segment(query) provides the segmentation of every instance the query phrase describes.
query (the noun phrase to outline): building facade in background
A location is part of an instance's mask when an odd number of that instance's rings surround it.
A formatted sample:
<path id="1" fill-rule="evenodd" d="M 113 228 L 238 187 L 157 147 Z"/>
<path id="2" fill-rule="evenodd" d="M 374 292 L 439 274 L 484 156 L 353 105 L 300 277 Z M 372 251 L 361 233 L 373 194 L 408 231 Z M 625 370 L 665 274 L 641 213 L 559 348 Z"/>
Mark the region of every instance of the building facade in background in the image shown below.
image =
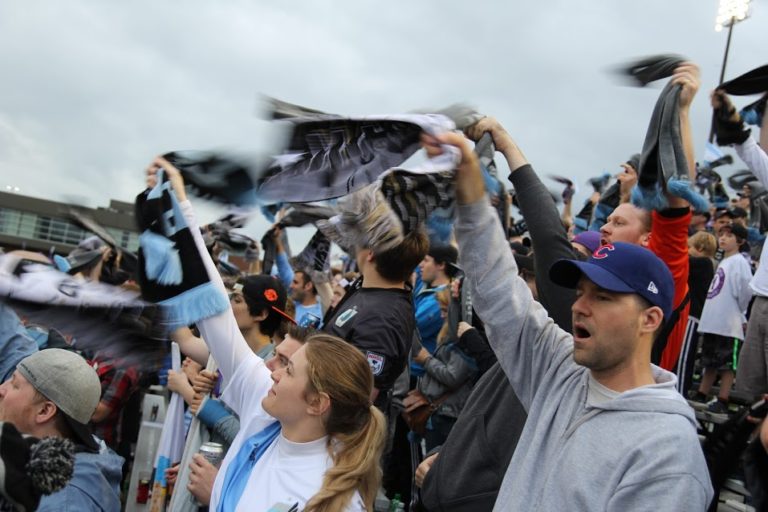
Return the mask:
<path id="1" fill-rule="evenodd" d="M 115 200 L 111 200 L 108 207 L 88 208 L 11 193 L 0 192 L 0 246 L 6 251 L 17 249 L 22 249 L 41 252 L 49 256 L 56 254 L 66 255 L 82 240 L 94 234 L 70 220 L 68 212 L 75 208 L 80 212 L 102 226 L 115 240 L 118 244 L 132 252 L 136 252 L 138 248 L 138 231 L 135 224 L 133 204 Z"/>

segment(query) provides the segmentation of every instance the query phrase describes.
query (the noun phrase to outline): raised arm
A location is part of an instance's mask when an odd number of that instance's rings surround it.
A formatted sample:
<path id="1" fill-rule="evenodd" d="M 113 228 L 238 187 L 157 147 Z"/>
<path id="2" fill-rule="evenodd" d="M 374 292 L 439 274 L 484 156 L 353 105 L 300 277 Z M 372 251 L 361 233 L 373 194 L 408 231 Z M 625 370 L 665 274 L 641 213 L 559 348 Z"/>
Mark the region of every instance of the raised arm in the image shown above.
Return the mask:
<path id="1" fill-rule="evenodd" d="M 188 327 L 181 327 L 171 333 L 171 340 L 178 343 L 181 353 L 198 363 L 204 366 L 206 365 L 210 354 L 207 346 L 202 339 L 194 335 Z"/>
<path id="2" fill-rule="evenodd" d="M 718 143 L 722 145 L 733 143 L 737 153 L 763 186 L 768 187 L 768 156 L 766 152 L 767 148 L 764 141 L 768 132 L 768 115 L 764 114 L 761 135 L 761 148 L 756 142 L 753 136 L 749 133 L 727 94 L 721 90 L 714 90 L 711 95 L 711 105 L 717 111 L 721 109 L 731 114 L 724 124 L 729 125 L 728 142 L 722 142 L 718 134 Z"/>
<path id="3" fill-rule="evenodd" d="M 231 308 L 224 312 L 205 319 L 199 320 L 196 324 L 204 340 L 218 364 L 221 372 L 225 380 L 229 380 L 243 361 L 250 357 L 256 357 L 245 341 L 238 327 Z M 214 263 L 207 250 L 191 205 L 187 199 L 181 174 L 175 167 L 162 157 L 157 157 L 147 172 L 147 181 L 150 186 L 157 181 L 156 177 L 158 169 L 162 168 L 167 175 L 172 185 L 189 230 L 192 235 L 199 254 L 206 268 L 209 279 L 217 289 L 217 293 L 228 294 Z M 264 371 L 268 381 L 269 372 L 264 365 Z"/>
<path id="4" fill-rule="evenodd" d="M 563 226 L 554 201 L 545 185 L 541 181 L 519 148 L 503 127 L 494 118 L 484 118 L 468 131 L 470 138 L 477 140 L 486 132 L 491 133 L 497 149 L 503 153 L 511 171 L 509 178 L 515 189 L 519 206 L 527 225 L 532 241 L 536 272 L 536 281 L 540 302 L 559 326 L 567 331 L 571 330 L 571 309 L 575 296 L 574 290 L 566 289 L 553 284 L 548 277 L 548 272 L 553 263 L 562 258 L 573 258 L 573 250 Z"/>
<path id="5" fill-rule="evenodd" d="M 529 407 L 533 397 L 548 368 L 566 361 L 571 364 L 568 334 L 557 328 L 539 303 L 535 302 L 525 282 L 517 276 L 517 267 L 504 237 L 498 218 L 487 200 L 478 161 L 467 140 L 459 134 L 452 133 L 441 136 L 441 142 L 459 147 L 463 157 L 456 173 L 456 194 L 458 205 L 456 232 L 462 266 L 465 270 L 476 310 L 484 323 L 488 337 L 501 365 L 525 407 Z"/>
<path id="6" fill-rule="evenodd" d="M 277 252 L 275 261 L 277 268 L 279 278 L 287 290 L 290 286 L 294 277 L 294 272 L 289 261 L 283 242 L 283 236 L 282 229 L 276 226 L 272 230 Z"/>
<path id="7" fill-rule="evenodd" d="M 768 152 L 768 112 L 764 112 L 763 115 L 761 128 L 760 141 L 760 145 L 764 151 Z M 768 106 L 766 106 L 766 110 L 768 110 Z"/>
<path id="8" fill-rule="evenodd" d="M 312 281 L 319 297 L 323 315 L 326 313 L 333 299 L 333 289 L 330 283 L 330 279 L 328 273 L 315 270 L 313 270 L 310 275 Z"/>

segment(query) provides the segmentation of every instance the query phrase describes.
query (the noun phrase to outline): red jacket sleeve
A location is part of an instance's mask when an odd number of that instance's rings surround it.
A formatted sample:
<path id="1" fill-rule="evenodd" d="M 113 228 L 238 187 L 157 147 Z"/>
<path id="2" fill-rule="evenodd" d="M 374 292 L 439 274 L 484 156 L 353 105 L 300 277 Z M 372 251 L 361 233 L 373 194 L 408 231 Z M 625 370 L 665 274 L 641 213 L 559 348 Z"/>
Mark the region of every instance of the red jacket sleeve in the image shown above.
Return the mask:
<path id="1" fill-rule="evenodd" d="M 675 310 L 680 305 L 688 293 L 689 262 L 687 241 L 688 235 L 688 228 L 692 216 L 691 211 L 681 216 L 667 217 L 655 211 L 652 214 L 652 229 L 649 247 L 658 257 L 664 261 L 672 273 L 675 289 L 673 303 Z M 678 320 L 667 338 L 667 343 L 663 353 L 660 365 L 663 369 L 673 370 L 677 362 L 686 328 L 689 314 L 689 304 L 680 313 Z"/>

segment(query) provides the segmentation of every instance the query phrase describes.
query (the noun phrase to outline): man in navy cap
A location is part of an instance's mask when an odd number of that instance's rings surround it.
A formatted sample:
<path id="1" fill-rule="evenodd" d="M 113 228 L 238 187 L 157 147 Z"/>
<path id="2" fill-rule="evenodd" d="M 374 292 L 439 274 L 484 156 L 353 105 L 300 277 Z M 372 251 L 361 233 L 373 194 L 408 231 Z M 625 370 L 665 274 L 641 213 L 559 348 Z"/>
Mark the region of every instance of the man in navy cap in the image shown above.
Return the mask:
<path id="1" fill-rule="evenodd" d="M 696 433 L 695 416 L 675 387 L 675 375 L 650 363 L 653 339 L 671 313 L 675 285 L 668 267 L 648 249 L 632 244 L 617 242 L 600 247 L 587 261 L 559 260 L 550 270 L 550 277 L 556 284 L 577 289 L 572 311 L 573 335 L 559 328 L 533 298 L 526 284 L 517 277 L 517 270 L 486 195 L 478 162 L 467 140 L 456 134 L 447 134 L 440 142 L 457 145 L 463 154 L 456 178 L 457 213 L 456 234 L 460 252 L 460 263 L 467 276 L 476 311 L 485 323 L 489 341 L 529 417 L 499 492 L 494 510 L 705 510 L 713 495 L 706 465 Z"/>

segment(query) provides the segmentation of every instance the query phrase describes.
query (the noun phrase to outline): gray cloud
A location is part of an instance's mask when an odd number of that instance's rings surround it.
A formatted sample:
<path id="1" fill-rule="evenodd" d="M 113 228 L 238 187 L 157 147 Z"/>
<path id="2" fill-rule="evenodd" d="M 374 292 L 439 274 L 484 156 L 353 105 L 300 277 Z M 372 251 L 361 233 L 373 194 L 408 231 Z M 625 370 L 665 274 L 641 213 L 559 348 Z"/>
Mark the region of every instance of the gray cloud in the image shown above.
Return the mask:
<path id="1" fill-rule="evenodd" d="M 640 148 L 659 87 L 642 90 L 621 86 L 605 70 L 630 58 L 668 51 L 688 56 L 702 67 L 702 88 L 692 109 L 697 155 L 702 156 L 709 124 L 708 91 L 717 83 L 726 35 L 713 30 L 717 1 L 574 2 L 559 0 L 544 2 L 283 2 L 272 5 L 262 2 L 118 2 L 33 0 L 0 3 L 0 56 L 5 68 L 0 86 L 0 185 L 17 185 L 24 194 L 54 199 L 82 195 L 93 205 L 105 205 L 110 197 L 129 201 L 142 186 L 142 170 L 155 154 L 173 149 L 231 147 L 258 150 L 269 147 L 276 131 L 255 116 L 260 92 L 319 109 L 350 114 L 396 113 L 424 106 L 441 106 L 465 100 L 502 120 L 539 172 L 575 176 L 586 196 L 585 180 L 605 170 L 618 171 L 617 165 Z M 763 64 L 768 5 L 754 0 L 753 17 L 735 28 L 727 77 Z M 253 231 L 259 232 L 266 224 L 261 220 Z"/>

